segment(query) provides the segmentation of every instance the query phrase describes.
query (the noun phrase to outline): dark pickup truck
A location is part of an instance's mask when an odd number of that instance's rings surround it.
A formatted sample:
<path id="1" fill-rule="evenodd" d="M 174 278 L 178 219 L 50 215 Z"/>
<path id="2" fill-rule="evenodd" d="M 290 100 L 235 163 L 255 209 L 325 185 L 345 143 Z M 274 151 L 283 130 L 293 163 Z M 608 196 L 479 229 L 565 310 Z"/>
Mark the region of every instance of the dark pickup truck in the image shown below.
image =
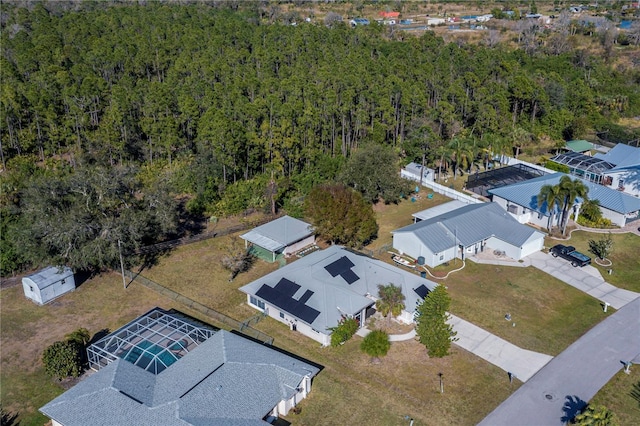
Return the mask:
<path id="1" fill-rule="evenodd" d="M 550 249 L 550 252 L 553 257 L 557 257 L 559 256 L 571 262 L 571 265 L 575 267 L 579 266 L 582 267 L 591 264 L 591 258 L 575 250 L 575 247 L 571 246 L 566 246 L 559 244 Z"/>

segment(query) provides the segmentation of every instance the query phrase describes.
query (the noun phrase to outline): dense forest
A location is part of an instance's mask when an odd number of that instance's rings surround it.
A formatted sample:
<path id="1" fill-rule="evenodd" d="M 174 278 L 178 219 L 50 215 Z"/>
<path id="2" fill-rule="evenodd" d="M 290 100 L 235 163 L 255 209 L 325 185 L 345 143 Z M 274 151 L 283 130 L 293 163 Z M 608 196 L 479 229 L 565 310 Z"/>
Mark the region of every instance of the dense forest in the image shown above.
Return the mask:
<path id="1" fill-rule="evenodd" d="M 352 176 L 364 157 L 352 154 L 376 146 L 391 154 L 393 170 L 404 162 L 424 159 L 435 166 L 469 167 L 484 153 L 517 152 L 543 140 L 559 142 L 582 135 L 586 129 L 607 127 L 620 117 L 640 115 L 640 72 L 636 69 L 621 70 L 583 48 L 560 54 L 468 44 L 446 43 L 429 32 L 419 37 L 391 33 L 380 25 L 352 28 L 344 24 L 303 23 L 296 26 L 268 22 L 259 3 L 249 3 L 245 10 L 205 5 L 174 5 L 152 2 L 147 5 L 88 3 L 77 11 L 52 11 L 42 2 L 29 9 L 2 3 L 0 149 L 1 172 L 1 246 L 3 275 L 46 262 L 65 262 L 77 268 L 109 268 L 117 261 L 119 244 L 129 259 L 142 246 L 180 234 L 183 216 L 235 214 L 250 208 L 300 210 L 301 200 L 316 184 L 336 180 L 354 186 Z"/>

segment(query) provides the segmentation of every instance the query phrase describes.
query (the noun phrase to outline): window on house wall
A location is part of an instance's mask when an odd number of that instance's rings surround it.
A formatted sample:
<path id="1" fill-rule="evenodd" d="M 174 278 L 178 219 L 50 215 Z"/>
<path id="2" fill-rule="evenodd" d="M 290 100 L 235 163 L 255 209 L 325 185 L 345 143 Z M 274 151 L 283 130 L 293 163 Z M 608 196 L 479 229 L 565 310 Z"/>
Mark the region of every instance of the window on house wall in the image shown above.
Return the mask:
<path id="1" fill-rule="evenodd" d="M 279 313 L 280 318 L 284 319 L 285 317 L 284 313 L 282 312 Z"/>
<path id="2" fill-rule="evenodd" d="M 250 299 L 250 304 L 251 304 L 259 308 L 264 310 L 265 308 L 265 303 L 262 301 L 258 299 L 253 296 L 251 296 Z"/>
<path id="3" fill-rule="evenodd" d="M 66 279 L 62 279 L 61 281 L 61 285 L 64 285 L 66 283 Z"/>
<path id="4" fill-rule="evenodd" d="M 442 253 L 439 258 L 439 260 L 444 260 L 444 256 Z"/>
<path id="5" fill-rule="evenodd" d="M 507 211 L 514 214 L 517 214 L 518 205 L 508 205 L 507 207 Z"/>

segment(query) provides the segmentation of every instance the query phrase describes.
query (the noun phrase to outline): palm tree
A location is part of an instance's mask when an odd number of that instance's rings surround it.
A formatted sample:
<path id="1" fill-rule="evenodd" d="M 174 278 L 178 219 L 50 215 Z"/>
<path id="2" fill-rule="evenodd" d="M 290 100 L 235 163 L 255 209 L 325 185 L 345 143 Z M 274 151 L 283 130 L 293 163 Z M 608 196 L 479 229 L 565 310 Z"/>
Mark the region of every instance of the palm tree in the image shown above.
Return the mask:
<path id="1" fill-rule="evenodd" d="M 455 163 L 454 176 L 454 181 L 457 175 L 458 170 L 465 167 L 473 157 L 468 141 L 458 138 L 453 138 L 448 145 L 449 151 L 451 158 Z"/>
<path id="2" fill-rule="evenodd" d="M 564 198 L 562 206 L 562 234 L 565 235 L 566 231 L 566 226 L 570 215 L 570 211 L 573 207 L 577 198 L 581 198 L 587 201 L 588 187 L 579 179 L 572 180 L 569 176 L 565 175 L 561 177 L 559 184 L 561 192 Z"/>
<path id="3" fill-rule="evenodd" d="M 438 172 L 438 178 L 441 182 L 442 167 L 448 168 L 448 158 L 450 155 L 450 151 L 447 145 L 441 145 L 436 148 L 435 153 L 439 160 L 437 160 Z"/>
<path id="4" fill-rule="evenodd" d="M 378 294 L 379 298 L 376 302 L 376 308 L 381 314 L 387 318 L 387 323 L 390 324 L 391 316 L 394 317 L 400 315 L 405 307 L 404 303 L 405 297 L 402 293 L 402 289 L 390 283 L 389 285 L 378 285 Z"/>
<path id="5" fill-rule="evenodd" d="M 576 416 L 573 424 L 587 426 L 613 426 L 618 424 L 617 420 L 613 412 L 606 407 L 602 406 L 598 406 L 588 405 L 582 412 L 582 413 Z"/>
<path id="6" fill-rule="evenodd" d="M 556 208 L 561 208 L 564 200 L 561 190 L 560 185 L 544 185 L 537 196 L 537 204 L 539 209 L 546 204 L 546 208 L 550 215 L 548 225 L 547 227 L 550 233 L 553 226 L 554 221 L 553 221 Z"/>

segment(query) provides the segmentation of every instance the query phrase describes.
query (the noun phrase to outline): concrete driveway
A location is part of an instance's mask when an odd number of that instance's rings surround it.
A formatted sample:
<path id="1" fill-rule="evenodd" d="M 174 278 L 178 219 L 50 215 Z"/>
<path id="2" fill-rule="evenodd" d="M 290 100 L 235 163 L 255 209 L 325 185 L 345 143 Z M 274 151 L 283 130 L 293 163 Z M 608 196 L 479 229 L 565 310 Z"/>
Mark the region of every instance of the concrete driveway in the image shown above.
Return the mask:
<path id="1" fill-rule="evenodd" d="M 596 268 L 592 266 L 578 267 L 571 266 L 570 262 L 560 258 L 555 258 L 549 254 L 541 252 L 537 252 L 527 257 L 531 265 L 588 294 L 604 302 L 608 303 L 616 309 L 619 309 L 637 298 L 640 294 L 615 287 L 605 281 Z"/>
<path id="2" fill-rule="evenodd" d="M 552 360 L 482 421 L 479 425 L 485 426 L 518 425 L 564 425 L 576 415 L 598 391 L 603 386 L 618 372 L 624 367 L 623 362 L 633 361 L 640 363 L 640 298 L 637 298 L 597 325 Z M 638 374 L 640 365 L 633 365 L 630 374 Z"/>

